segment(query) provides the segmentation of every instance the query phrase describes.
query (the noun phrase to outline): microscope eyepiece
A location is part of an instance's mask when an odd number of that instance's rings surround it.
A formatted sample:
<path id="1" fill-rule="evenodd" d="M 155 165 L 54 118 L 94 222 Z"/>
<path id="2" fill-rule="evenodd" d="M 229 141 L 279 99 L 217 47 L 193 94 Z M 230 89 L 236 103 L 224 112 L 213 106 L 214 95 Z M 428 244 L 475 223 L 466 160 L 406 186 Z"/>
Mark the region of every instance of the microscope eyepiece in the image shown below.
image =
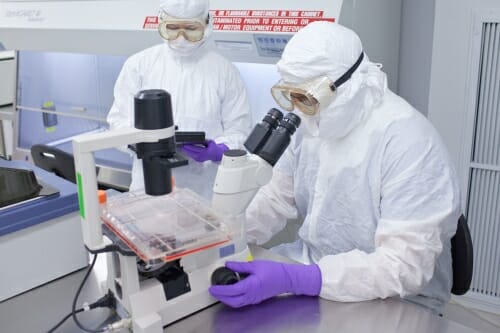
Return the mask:
<path id="1" fill-rule="evenodd" d="M 265 160 L 273 166 L 278 160 L 289 144 L 291 136 L 295 133 L 296 129 L 300 126 L 301 121 L 300 117 L 293 113 L 288 113 L 283 118 L 283 113 L 279 110 L 275 108 L 271 108 L 267 113 L 261 122 L 256 125 L 247 139 L 244 144 L 245 148 L 251 153 L 259 156 Z"/>
<path id="2" fill-rule="evenodd" d="M 288 113 L 280 122 L 278 126 L 272 133 L 269 137 L 265 144 L 262 148 L 257 154 L 258 155 L 269 163 L 274 166 L 288 146 L 291 140 L 291 137 L 299 126 L 301 121 L 300 117 L 292 113 Z"/>
<path id="3" fill-rule="evenodd" d="M 283 118 L 283 113 L 279 110 L 275 108 L 271 108 L 264 117 L 262 121 L 255 126 L 251 133 L 248 137 L 244 144 L 245 148 L 252 154 L 257 154 L 262 148 L 272 133 L 278 126 L 280 122 Z"/>
<path id="4" fill-rule="evenodd" d="M 279 123 L 283 118 L 283 113 L 279 110 L 275 108 L 271 108 L 267 113 L 263 119 L 263 122 L 267 123 L 274 129 L 276 129 L 279 124 Z"/>
<path id="5" fill-rule="evenodd" d="M 300 117 L 293 113 L 288 113 L 280 123 L 280 127 L 281 126 L 285 128 L 289 131 L 292 136 L 300 125 L 301 121 Z"/>

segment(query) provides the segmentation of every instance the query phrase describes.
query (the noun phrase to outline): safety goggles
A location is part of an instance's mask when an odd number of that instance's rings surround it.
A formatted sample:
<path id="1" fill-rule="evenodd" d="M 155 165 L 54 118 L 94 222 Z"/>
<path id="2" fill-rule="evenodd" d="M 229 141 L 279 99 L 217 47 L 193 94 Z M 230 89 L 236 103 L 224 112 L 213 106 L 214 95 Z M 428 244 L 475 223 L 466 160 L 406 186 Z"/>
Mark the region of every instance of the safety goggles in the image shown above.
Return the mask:
<path id="1" fill-rule="evenodd" d="M 302 112 L 307 115 L 313 115 L 317 113 L 321 105 L 329 105 L 335 97 L 336 90 L 351 77 L 353 73 L 359 66 L 364 56 L 362 52 L 355 64 L 345 73 L 339 79 L 334 82 L 325 76 L 315 78 L 311 80 L 301 83 L 289 83 L 281 80 L 271 88 L 271 94 L 280 107 L 287 111 L 293 111 L 296 106 Z"/>
<path id="2" fill-rule="evenodd" d="M 272 95 L 276 102 L 284 109 L 288 111 L 292 111 L 296 107 L 305 114 L 310 115 L 314 115 L 318 110 L 320 104 L 325 105 L 329 104 L 334 96 L 335 88 L 332 81 L 328 77 L 324 76 L 299 84 L 292 84 L 281 80 L 271 88 Z"/>
<path id="3" fill-rule="evenodd" d="M 196 42 L 202 40 L 205 32 L 206 25 L 203 21 L 196 19 L 177 19 L 164 14 L 160 13 L 159 18 L 159 22 L 158 29 L 160 34 L 162 38 L 169 41 L 174 40 L 178 38 L 182 35 L 185 39 L 191 42 Z"/>

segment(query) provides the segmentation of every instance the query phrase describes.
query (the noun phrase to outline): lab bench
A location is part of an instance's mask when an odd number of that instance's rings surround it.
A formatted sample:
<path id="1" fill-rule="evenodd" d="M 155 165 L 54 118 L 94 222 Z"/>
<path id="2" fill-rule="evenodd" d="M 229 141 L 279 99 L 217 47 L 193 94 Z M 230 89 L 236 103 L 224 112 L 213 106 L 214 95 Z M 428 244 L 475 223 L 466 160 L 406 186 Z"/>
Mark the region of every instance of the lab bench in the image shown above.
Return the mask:
<path id="1" fill-rule="evenodd" d="M 76 271 L 86 266 L 88 257 L 83 244 L 76 185 L 24 161 L 7 161 L 0 158 L 0 167 L 14 170 L 24 169 L 33 170 L 38 183 L 43 185 L 42 195 L 0 208 L 0 260 L 2 267 L 0 271 L 0 301 L 7 299 L 38 286 Z M 5 332 L 2 327 L 3 319 L 0 323 L 0 332 Z"/>
<path id="2" fill-rule="evenodd" d="M 438 316 L 419 306 L 396 298 L 352 303 L 344 303 L 328 301 L 320 298 L 301 296 L 287 296 L 272 299 L 257 305 L 234 309 L 219 303 L 212 306 L 165 327 L 164 333 L 216 332 L 229 333 L 237 332 L 241 333 L 260 332 L 272 333 L 283 332 L 317 332 L 354 333 L 361 332 L 382 333 L 401 332 L 410 333 L 414 332 L 439 333 L 468 333 L 477 331 Z M 0 303 L 0 330 L 4 333 L 13 333 L 17 332 L 30 333 L 46 332 L 69 312 L 72 300 L 77 288 L 84 276 L 85 270 L 77 272 L 16 297 Z M 79 304 L 85 301 L 90 303 L 100 297 L 100 286 L 105 277 L 105 256 L 101 256 L 79 299 Z M 96 329 L 107 319 L 107 310 L 100 309 L 78 315 L 82 322 L 90 328 Z M 255 258 L 283 259 L 268 250 L 253 247 L 252 252 Z M 70 319 L 55 332 L 57 333 L 81 332 Z"/>

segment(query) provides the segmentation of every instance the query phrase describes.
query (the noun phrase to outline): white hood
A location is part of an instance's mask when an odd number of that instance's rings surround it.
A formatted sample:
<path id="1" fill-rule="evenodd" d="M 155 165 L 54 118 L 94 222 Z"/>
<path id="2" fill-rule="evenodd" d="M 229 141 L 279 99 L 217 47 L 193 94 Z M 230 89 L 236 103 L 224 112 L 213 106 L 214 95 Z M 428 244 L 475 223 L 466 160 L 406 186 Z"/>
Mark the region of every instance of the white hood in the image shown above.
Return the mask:
<path id="1" fill-rule="evenodd" d="M 277 64 L 280 74 L 284 81 L 298 83 L 317 77 L 326 75 L 334 82 L 353 66 L 363 50 L 360 39 L 353 31 L 346 28 L 337 23 L 323 22 L 314 22 L 299 31 L 289 42 L 284 51 L 281 59 Z M 313 121 L 310 116 L 302 115 L 304 122 L 309 124 L 303 128 L 311 129 L 310 134 L 328 138 L 342 138 L 347 134 L 364 118 L 366 111 L 371 109 L 380 104 L 387 86 L 386 75 L 380 70 L 380 66 L 371 62 L 365 54 L 363 61 L 348 81 L 338 88 L 336 97 L 330 105 L 321 106 L 319 115 Z M 314 123 L 318 128 L 314 131 Z"/>

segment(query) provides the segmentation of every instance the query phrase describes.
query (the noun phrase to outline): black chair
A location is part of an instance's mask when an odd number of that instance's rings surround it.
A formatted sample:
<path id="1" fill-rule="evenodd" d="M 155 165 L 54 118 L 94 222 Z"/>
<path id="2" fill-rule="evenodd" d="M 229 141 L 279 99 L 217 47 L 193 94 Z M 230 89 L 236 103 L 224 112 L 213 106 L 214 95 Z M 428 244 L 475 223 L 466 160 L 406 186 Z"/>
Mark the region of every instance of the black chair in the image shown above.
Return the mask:
<path id="1" fill-rule="evenodd" d="M 32 146 L 31 150 L 31 154 L 35 165 L 47 171 L 55 173 L 58 176 L 76 184 L 75 168 L 73 155 L 55 147 L 42 144 L 37 144 Z M 107 184 L 98 183 L 98 189 L 105 190 L 112 189 L 123 192 L 128 190 L 119 185 Z M 96 174 L 99 174 L 99 168 L 96 166 Z"/>
<path id="2" fill-rule="evenodd" d="M 31 147 L 31 154 L 35 165 L 47 171 L 55 173 L 58 176 L 76 184 L 74 157 L 70 154 L 60 149 L 51 146 L 40 144 L 36 144 Z"/>
<path id="3" fill-rule="evenodd" d="M 471 283 L 473 271 L 473 246 L 470 233 L 465 216 L 461 215 L 458 221 L 457 230 L 455 235 L 451 240 L 451 249 L 453 273 L 453 284 L 451 292 L 455 295 L 463 295 L 469 290 Z"/>

